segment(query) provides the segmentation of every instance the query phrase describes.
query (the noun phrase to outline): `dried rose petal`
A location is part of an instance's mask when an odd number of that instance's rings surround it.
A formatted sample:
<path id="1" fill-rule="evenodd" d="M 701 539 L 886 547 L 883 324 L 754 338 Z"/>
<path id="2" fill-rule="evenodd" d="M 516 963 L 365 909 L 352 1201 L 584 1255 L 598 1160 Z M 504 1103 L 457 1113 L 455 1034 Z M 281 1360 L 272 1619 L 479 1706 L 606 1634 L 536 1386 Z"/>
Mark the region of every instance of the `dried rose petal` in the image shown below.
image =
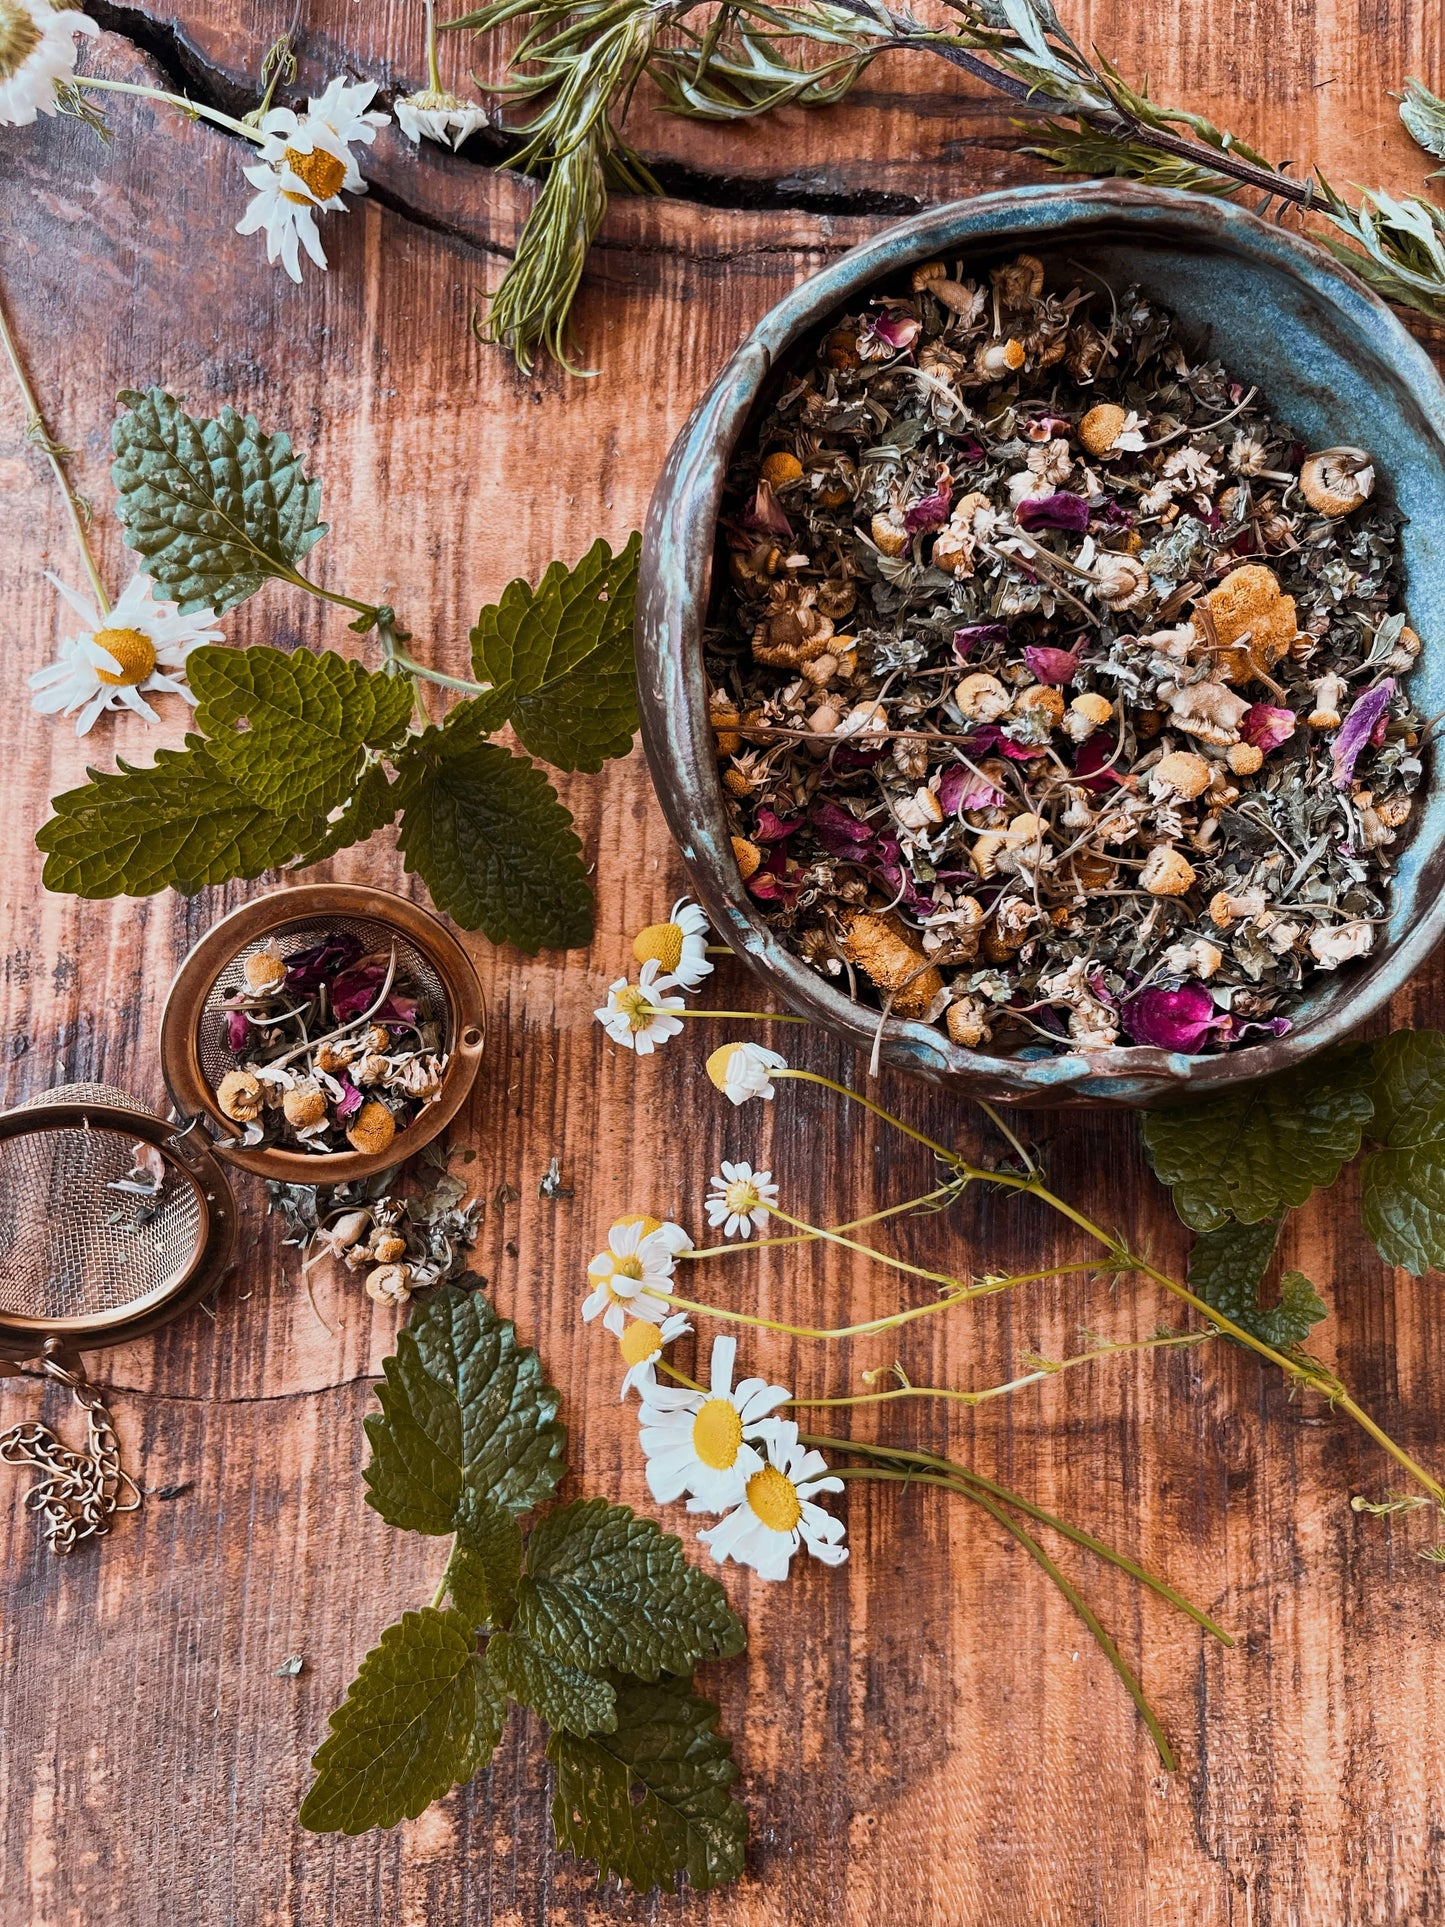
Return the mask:
<path id="1" fill-rule="evenodd" d="M 1241 720 L 1241 734 L 1244 741 L 1267 754 L 1280 746 L 1293 735 L 1297 724 L 1296 713 L 1288 708 L 1257 702 L 1249 708 Z"/>
<path id="2" fill-rule="evenodd" d="M 1053 685 L 1065 685 L 1078 673 L 1084 644 L 1081 640 L 1072 650 L 1065 650 L 1048 646 L 1026 646 L 1023 652 L 1025 663 L 1038 682 Z"/>
<path id="3" fill-rule="evenodd" d="M 1071 418 L 1051 413 L 1045 413 L 1029 420 L 1025 425 L 1026 433 L 1030 442 L 1043 443 L 1058 437 L 1067 437 L 1072 433 L 1073 423 Z"/>
<path id="4" fill-rule="evenodd" d="M 1067 492 L 1059 492 L 1048 496 L 1027 498 L 1019 502 L 1015 511 L 1015 520 L 1021 529 L 1045 528 L 1083 533 L 1087 529 L 1090 518 L 1090 508 L 1086 498 Z"/>
<path id="5" fill-rule="evenodd" d="M 792 526 L 779 503 L 775 492 L 767 480 L 759 480 L 753 502 L 742 518 L 745 527 L 759 532 L 773 534 L 791 542 L 793 538 Z"/>
<path id="6" fill-rule="evenodd" d="M 243 1011 L 234 1009 L 227 1013 L 227 1042 L 229 1050 L 234 1054 L 240 1054 L 245 1048 L 250 1030 L 249 1023 Z"/>
<path id="7" fill-rule="evenodd" d="M 1198 1054 L 1222 1020 L 1208 991 L 1202 985 L 1186 985 L 1176 990 L 1149 989 L 1125 1001 L 1120 1009 L 1125 1030 L 1136 1043 L 1185 1054 Z"/>
<path id="8" fill-rule="evenodd" d="M 831 856 L 856 861 L 871 848 L 874 838 L 873 830 L 839 805 L 825 800 L 814 809 L 810 821 L 816 835 Z"/>
<path id="9" fill-rule="evenodd" d="M 943 772 L 938 792 L 940 804 L 946 814 L 957 814 L 966 810 L 992 807 L 1004 801 L 1006 792 L 980 776 L 964 765 L 953 764 Z"/>
<path id="10" fill-rule="evenodd" d="M 349 1077 L 344 1072 L 339 1079 L 343 1094 L 336 1102 L 334 1109 L 336 1118 L 341 1121 L 346 1121 L 361 1109 L 364 1099 L 363 1092 L 353 1085 Z"/>
<path id="11" fill-rule="evenodd" d="M 1112 533 L 1119 530 L 1132 528 L 1136 519 L 1136 511 L 1110 496 L 1100 507 L 1091 510 L 1091 522 L 1104 531 Z"/>
<path id="12" fill-rule="evenodd" d="M 925 497 L 907 511 L 904 520 L 906 530 L 911 534 L 930 531 L 941 526 L 948 518 L 952 492 L 950 480 L 945 475 L 940 480 L 934 492 Z"/>
<path id="13" fill-rule="evenodd" d="M 784 823 L 769 806 L 764 805 L 759 808 L 753 832 L 754 841 L 765 843 L 777 843 L 793 835 L 802 826 L 802 817 Z"/>
<path id="14" fill-rule="evenodd" d="M 996 645 L 1007 645 L 1010 633 L 1007 623 L 984 623 L 960 627 L 954 631 L 952 642 L 955 655 L 960 662 L 967 661 L 975 648 L 987 648 Z"/>
<path id="15" fill-rule="evenodd" d="M 286 986 L 293 991 L 307 991 L 316 989 L 354 961 L 361 951 L 361 939 L 350 933 L 336 933 L 286 959 Z"/>
<path id="16" fill-rule="evenodd" d="M 903 350 L 910 347 L 921 331 L 921 322 L 915 317 L 907 315 L 876 318 L 871 324 L 871 331 L 874 336 L 896 350 Z"/>
<path id="17" fill-rule="evenodd" d="M 1385 720 L 1389 703 L 1395 692 L 1396 684 L 1394 678 L 1388 678 L 1375 688 L 1359 697 L 1345 717 L 1332 746 L 1333 783 L 1337 789 L 1349 789 L 1358 756 L 1373 736 L 1378 725 Z"/>
<path id="18" fill-rule="evenodd" d="M 1216 1030 L 1215 1041 L 1228 1046 L 1238 1042 L 1251 1032 L 1262 1033 L 1272 1037 L 1281 1037 L 1292 1029 L 1291 1021 L 1285 1017 L 1277 1017 L 1266 1020 L 1248 1020 L 1236 1018 L 1230 1013 L 1221 1013 L 1221 1020 Z"/>
<path id="19" fill-rule="evenodd" d="M 1096 732 L 1086 739 L 1076 752 L 1073 769 L 1074 779 L 1092 793 L 1100 793 L 1108 790 L 1111 785 L 1119 784 L 1122 780 L 1114 767 L 1104 767 L 1115 756 L 1115 745 Z"/>

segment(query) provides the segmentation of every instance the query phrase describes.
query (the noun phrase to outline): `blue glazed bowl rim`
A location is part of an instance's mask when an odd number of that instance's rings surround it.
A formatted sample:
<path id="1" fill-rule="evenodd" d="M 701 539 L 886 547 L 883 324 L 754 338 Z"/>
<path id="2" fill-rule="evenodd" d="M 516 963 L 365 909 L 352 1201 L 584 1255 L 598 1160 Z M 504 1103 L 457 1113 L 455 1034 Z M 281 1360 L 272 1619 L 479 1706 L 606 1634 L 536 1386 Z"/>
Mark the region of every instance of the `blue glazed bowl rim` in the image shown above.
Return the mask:
<path id="1" fill-rule="evenodd" d="M 1227 252 L 1298 280 L 1335 312 L 1408 399 L 1445 460 L 1445 386 L 1430 359 L 1383 301 L 1320 247 L 1223 199 L 1127 183 L 1018 187 L 944 205 L 883 230 L 806 279 L 774 305 L 734 352 L 677 437 L 653 496 L 644 535 L 637 629 L 643 740 L 657 791 L 703 906 L 734 948 L 789 1006 L 891 1066 L 1011 1103 L 1145 1105 L 1210 1094 L 1296 1066 L 1346 1037 L 1374 1015 L 1422 964 L 1445 932 L 1445 891 L 1423 906 L 1409 926 L 1351 974 L 1333 1005 L 1283 1037 L 1210 1057 L 1137 1046 L 1030 1060 L 969 1051 L 922 1022 L 889 1017 L 884 1024 L 802 962 L 775 937 L 746 895 L 732 858 L 706 703 L 700 639 L 709 601 L 716 522 L 730 456 L 780 355 L 873 283 L 939 251 L 1055 243 L 1077 228 L 1113 229 L 1131 241 L 1198 242 L 1203 253 Z M 1445 831 L 1422 827 L 1428 850 L 1445 840 Z"/>

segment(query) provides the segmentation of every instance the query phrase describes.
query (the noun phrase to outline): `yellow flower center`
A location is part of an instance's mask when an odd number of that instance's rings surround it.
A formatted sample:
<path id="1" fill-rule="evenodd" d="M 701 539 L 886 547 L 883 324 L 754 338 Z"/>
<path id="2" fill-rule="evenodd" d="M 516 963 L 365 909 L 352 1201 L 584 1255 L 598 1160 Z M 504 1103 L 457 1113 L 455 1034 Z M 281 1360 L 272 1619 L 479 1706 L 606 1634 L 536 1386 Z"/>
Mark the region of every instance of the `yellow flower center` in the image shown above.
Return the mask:
<path id="1" fill-rule="evenodd" d="M 635 1320 L 625 1330 L 619 1341 L 620 1349 L 625 1363 L 630 1367 L 638 1366 L 660 1355 L 663 1341 L 659 1327 L 647 1320 Z"/>
<path id="2" fill-rule="evenodd" d="M 747 1481 L 746 1494 L 750 1508 L 763 1525 L 777 1533 L 792 1533 L 801 1518 L 801 1503 L 792 1481 L 775 1466 L 766 1465 Z"/>
<path id="3" fill-rule="evenodd" d="M 641 1236 L 645 1237 L 662 1228 L 660 1221 L 646 1214 L 629 1213 L 614 1221 L 612 1229 L 616 1230 L 636 1225 L 641 1226 Z"/>
<path id="4" fill-rule="evenodd" d="M 0 0 L 0 81 L 8 81 L 21 67 L 41 41 L 42 36 L 28 10 L 10 0 Z"/>
<path id="5" fill-rule="evenodd" d="M 674 921 L 647 926 L 634 938 L 633 955 L 640 964 L 655 959 L 664 973 L 669 974 L 678 968 L 683 952 L 684 932 Z"/>
<path id="6" fill-rule="evenodd" d="M 108 686 L 132 686 L 143 682 L 155 668 L 157 659 L 155 646 L 149 637 L 135 629 L 103 628 L 94 634 L 94 642 L 119 664 L 118 672 L 96 667 L 97 680 Z"/>
<path id="7" fill-rule="evenodd" d="M 640 1282 L 644 1275 L 642 1263 L 636 1255 L 613 1258 L 613 1276 Z"/>
<path id="8" fill-rule="evenodd" d="M 718 1090 L 725 1090 L 728 1079 L 728 1071 L 734 1054 L 740 1047 L 735 1043 L 728 1043 L 719 1047 L 710 1054 L 706 1061 L 706 1071 L 709 1078 Z"/>
<path id="9" fill-rule="evenodd" d="M 626 1016 L 630 1030 L 637 1032 L 645 1030 L 651 1021 L 652 1011 L 649 996 L 638 986 L 629 985 L 616 996 L 616 1008 Z"/>
<path id="10" fill-rule="evenodd" d="M 328 201 L 340 191 L 346 176 L 345 165 L 328 151 L 318 148 L 306 153 L 289 147 L 284 151 L 283 160 L 303 182 L 317 201 Z M 305 205 L 306 197 L 282 189 L 284 198 Z"/>
<path id="11" fill-rule="evenodd" d="M 724 1195 L 724 1201 L 730 1213 L 740 1216 L 748 1216 L 761 1202 L 760 1194 L 751 1180 L 737 1180 L 729 1185 Z"/>
<path id="12" fill-rule="evenodd" d="M 713 1398 L 705 1402 L 696 1415 L 692 1431 L 693 1448 L 699 1460 L 711 1469 L 728 1470 L 735 1464 L 742 1441 L 742 1421 L 735 1407 L 727 1399 Z"/>

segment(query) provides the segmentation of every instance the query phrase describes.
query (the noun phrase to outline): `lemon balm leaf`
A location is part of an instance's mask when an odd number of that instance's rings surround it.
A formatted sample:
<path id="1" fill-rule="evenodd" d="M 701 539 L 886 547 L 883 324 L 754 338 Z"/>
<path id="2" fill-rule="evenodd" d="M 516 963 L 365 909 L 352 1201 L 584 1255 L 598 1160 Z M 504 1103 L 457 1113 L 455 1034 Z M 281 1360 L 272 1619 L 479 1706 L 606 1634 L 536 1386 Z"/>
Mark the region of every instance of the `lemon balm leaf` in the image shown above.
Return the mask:
<path id="1" fill-rule="evenodd" d="M 373 1456 L 364 1473 L 368 1503 L 393 1526 L 430 1534 L 448 1534 L 468 1525 L 471 1497 L 481 1495 L 515 1516 L 526 1512 L 550 1495 L 563 1473 L 565 1428 L 555 1419 L 561 1396 L 546 1380 L 537 1352 L 518 1343 L 513 1324 L 499 1315 L 480 1291 L 455 1284 L 438 1286 L 398 1335 L 396 1352 L 384 1361 L 384 1378 L 376 1393 L 382 1410 L 364 1421 Z"/>
<path id="2" fill-rule="evenodd" d="M 331 1734 L 312 1758 L 317 1777 L 300 1810 L 300 1823 L 310 1831 L 354 1834 L 414 1817 L 489 1762 L 505 1723 L 507 1704 L 476 1650 L 472 1633 L 462 1613 L 431 1608 L 405 1614 L 366 1656 L 343 1704 L 330 1716 Z"/>
<path id="3" fill-rule="evenodd" d="M 496 721 L 509 720 L 526 749 L 559 769 L 598 772 L 606 759 L 627 754 L 638 723 L 632 638 L 640 538 L 635 532 L 618 555 L 600 538 L 573 569 L 554 561 L 535 588 L 522 579 L 509 584 L 496 604 L 482 609 L 470 634 L 475 676 L 492 686 L 484 700 Z"/>
<path id="4" fill-rule="evenodd" d="M 207 886 L 238 878 L 252 878 L 290 861 L 325 832 L 325 820 L 309 812 L 278 814 L 241 788 L 216 762 L 204 740 L 190 735 L 183 750 L 159 749 L 153 767 L 138 767 L 119 760 L 116 772 L 89 771 L 90 782 L 52 799 L 53 816 L 37 831 L 36 845 L 46 856 L 43 879 L 46 889 L 93 898 L 148 896 L 168 886 L 188 896 Z"/>
<path id="5" fill-rule="evenodd" d="M 1184 1222 L 1199 1231 L 1217 1230 L 1231 1218 L 1252 1224 L 1306 1201 L 1314 1187 L 1332 1184 L 1342 1167 L 1356 1156 L 1375 1106 L 1370 1094 L 1371 1064 L 1369 1046 L 1349 1046 L 1287 1073 L 1193 1105 L 1149 1114 L 1140 1121 L 1144 1142 L 1157 1177 L 1172 1188 L 1176 1209 Z"/>
<path id="6" fill-rule="evenodd" d="M 728 1742 L 715 1731 L 717 1707 L 694 1694 L 687 1680 L 664 1679 L 656 1684 L 618 1681 L 615 1730 L 581 1737 L 560 1730 L 552 1733 L 547 1750 L 558 1776 L 552 1816 L 559 1845 L 597 1864 L 601 1873 L 625 1877 L 640 1894 L 658 1887 L 671 1894 L 679 1871 L 700 1892 L 737 1877 L 743 1871 L 748 1829 L 747 1812 L 729 1791 L 739 1774 Z"/>
<path id="7" fill-rule="evenodd" d="M 142 568 L 184 613 L 208 607 L 220 613 L 252 595 L 268 577 L 290 577 L 327 528 L 319 519 L 320 483 L 307 478 L 286 434 L 266 435 L 253 418 L 226 407 L 216 419 L 193 418 L 162 388 L 123 391 L 119 398 L 126 410 L 114 424 L 112 475 L 125 542 L 142 557 Z"/>
<path id="8" fill-rule="evenodd" d="M 551 1512 L 534 1527 L 527 1545 L 527 1570 L 518 1587 L 514 1628 L 556 1660 L 592 1671 L 615 1669 L 652 1682 L 662 1672 L 687 1675 L 702 1658 L 736 1655 L 745 1646 L 745 1633 L 718 1580 L 688 1563 L 681 1540 L 626 1507 L 595 1498 L 573 1502 Z"/>
<path id="9" fill-rule="evenodd" d="M 612 1685 L 578 1667 L 567 1665 L 514 1631 L 494 1633 L 487 1646 L 487 1662 L 498 1684 L 514 1698 L 536 1711 L 549 1725 L 579 1736 L 596 1731 L 611 1731 L 616 1725 L 616 1695 Z"/>
<path id="10" fill-rule="evenodd" d="M 569 948 L 587 943 L 592 933 L 592 896 L 571 816 L 541 771 L 531 762 L 495 744 L 481 743 L 453 752 L 443 729 L 423 736 L 400 774 L 407 791 L 398 840 L 409 872 L 421 875 L 438 906 L 467 929 L 482 929 L 493 942 L 509 941 L 531 954 L 541 947 Z"/>
<path id="11" fill-rule="evenodd" d="M 1363 1173 L 1362 1215 L 1365 1228 L 1385 1262 L 1421 1275 L 1432 1269 L 1445 1269 L 1445 1035 L 1436 1031 L 1408 1031 L 1393 1034 L 1374 1045 L 1375 1115 L 1369 1134 L 1380 1146 L 1366 1160 Z"/>
<path id="12" fill-rule="evenodd" d="M 1304 1344 L 1314 1326 L 1329 1315 L 1313 1284 L 1300 1271 L 1288 1271 L 1280 1280 L 1277 1304 L 1266 1308 L 1260 1305 L 1260 1288 L 1268 1272 L 1277 1245 L 1280 1220 L 1265 1219 L 1252 1224 L 1230 1223 L 1200 1236 L 1190 1254 L 1188 1276 L 1189 1288 L 1216 1310 L 1276 1350 L 1288 1351 Z"/>

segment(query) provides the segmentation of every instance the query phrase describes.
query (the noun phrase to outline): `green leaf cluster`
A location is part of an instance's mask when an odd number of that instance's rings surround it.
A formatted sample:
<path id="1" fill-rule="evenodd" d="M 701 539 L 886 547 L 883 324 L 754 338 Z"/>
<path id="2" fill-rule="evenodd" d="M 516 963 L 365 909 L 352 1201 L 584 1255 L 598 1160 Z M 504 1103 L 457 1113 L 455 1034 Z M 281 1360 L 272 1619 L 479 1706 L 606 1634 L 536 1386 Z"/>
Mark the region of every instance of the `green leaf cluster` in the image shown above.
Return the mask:
<path id="1" fill-rule="evenodd" d="M 1362 1223 L 1384 1261 L 1418 1275 L 1445 1268 L 1445 1033 L 1401 1030 L 1371 1044 L 1345 1046 L 1290 1072 L 1196 1104 L 1146 1115 L 1140 1128 L 1156 1176 L 1171 1188 L 1178 1215 L 1200 1235 L 1190 1257 L 1189 1286 L 1205 1302 L 1275 1350 L 1295 1353 L 1328 1311 L 1313 1285 L 1297 1271 L 1280 1278 L 1274 1305 L 1262 1307 L 1259 1293 L 1271 1266 L 1286 1213 L 1335 1180 L 1366 1146 L 1362 1172 Z"/>
<path id="2" fill-rule="evenodd" d="M 626 1508 L 597 1497 L 550 1505 L 524 1532 L 523 1521 L 553 1499 L 566 1467 L 558 1398 L 539 1362 L 471 1279 L 437 1289 L 400 1333 L 366 1428 L 372 1455 L 365 1472 L 368 1503 L 394 1527 L 453 1539 L 442 1581 L 431 1607 L 403 1614 L 367 1655 L 312 1762 L 317 1775 L 299 1815 L 309 1830 L 354 1833 L 414 1816 L 488 1764 L 514 1702 L 535 1712 L 551 1730 L 546 1749 L 557 1775 L 553 1822 L 559 1843 L 642 1890 L 672 1888 L 680 1871 L 700 1890 L 733 1878 L 742 1870 L 748 1818 L 730 1791 L 738 1775 L 727 1741 L 716 1732 L 716 1708 L 692 1689 L 697 1662 L 740 1652 L 745 1635 L 717 1580 L 689 1565 L 681 1541 Z"/>
<path id="3" fill-rule="evenodd" d="M 628 749 L 637 721 L 631 645 L 639 541 L 635 535 L 618 556 L 600 539 L 573 569 L 554 562 L 536 588 L 517 580 L 479 614 L 470 641 L 481 692 L 455 703 L 438 725 L 420 715 L 422 668 L 400 655 L 392 612 L 321 592 L 299 570 L 326 527 L 319 519 L 319 483 L 306 477 L 288 439 L 227 408 L 215 419 L 195 419 L 160 388 L 123 394 L 112 472 L 124 535 L 161 593 L 186 609 L 229 609 L 275 578 L 362 611 L 357 627 L 381 632 L 387 656 L 377 672 L 329 651 L 201 647 L 187 661 L 197 705 L 196 731 L 145 768 L 124 763 L 59 796 L 38 835 L 47 889 L 90 897 L 182 892 L 330 857 L 399 818 L 398 845 L 439 906 L 462 924 L 526 949 L 583 945 L 592 933 L 592 896 L 571 816 L 537 763 L 487 738 L 508 724 L 530 752 L 561 769 L 593 772 Z"/>

